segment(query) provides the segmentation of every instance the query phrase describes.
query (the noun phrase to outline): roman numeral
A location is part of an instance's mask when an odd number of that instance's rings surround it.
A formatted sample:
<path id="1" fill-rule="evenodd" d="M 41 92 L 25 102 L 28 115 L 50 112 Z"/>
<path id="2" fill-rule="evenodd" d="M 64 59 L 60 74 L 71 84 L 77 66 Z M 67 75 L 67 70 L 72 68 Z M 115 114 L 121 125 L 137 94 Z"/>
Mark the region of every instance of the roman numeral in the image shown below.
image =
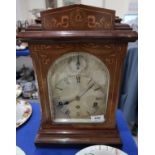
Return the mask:
<path id="1" fill-rule="evenodd" d="M 77 83 L 80 83 L 80 76 L 78 74 L 76 77 Z"/>
<path id="2" fill-rule="evenodd" d="M 62 91 L 63 89 L 56 86 L 55 88 Z"/>
<path id="3" fill-rule="evenodd" d="M 103 98 L 101 97 L 96 97 L 96 100 L 103 100 Z"/>
<path id="4" fill-rule="evenodd" d="M 102 88 L 98 87 L 93 90 L 96 91 L 97 91 L 101 89 Z"/>

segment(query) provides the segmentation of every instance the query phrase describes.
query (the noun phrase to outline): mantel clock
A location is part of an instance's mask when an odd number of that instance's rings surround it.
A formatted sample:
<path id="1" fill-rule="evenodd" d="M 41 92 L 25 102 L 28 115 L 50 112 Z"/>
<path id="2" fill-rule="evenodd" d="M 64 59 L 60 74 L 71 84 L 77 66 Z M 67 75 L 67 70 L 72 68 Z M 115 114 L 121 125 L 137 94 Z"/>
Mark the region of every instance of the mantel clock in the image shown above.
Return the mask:
<path id="1" fill-rule="evenodd" d="M 137 33 L 133 31 L 127 24 L 121 24 L 115 16 L 115 11 L 102 8 L 76 4 L 69 6 L 48 10 L 41 12 L 41 25 L 38 29 L 37 27 L 28 31 L 19 33 L 17 37 L 28 42 L 30 51 L 38 81 L 42 115 L 40 128 L 36 138 L 36 144 L 97 144 L 120 145 L 121 141 L 119 135 L 116 124 L 116 118 L 115 118 L 120 86 L 123 62 L 127 49 L 128 42 L 132 42 L 137 40 Z"/>

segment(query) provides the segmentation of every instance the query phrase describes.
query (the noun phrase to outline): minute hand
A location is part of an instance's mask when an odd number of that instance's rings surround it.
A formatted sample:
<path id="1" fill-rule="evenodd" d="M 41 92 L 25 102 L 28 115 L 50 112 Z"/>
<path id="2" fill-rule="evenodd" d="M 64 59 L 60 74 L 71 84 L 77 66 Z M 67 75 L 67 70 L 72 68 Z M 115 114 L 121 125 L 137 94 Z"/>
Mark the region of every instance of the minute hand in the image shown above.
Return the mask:
<path id="1" fill-rule="evenodd" d="M 90 85 L 83 91 L 78 95 L 66 100 L 63 100 L 62 103 L 63 105 L 68 104 L 76 100 L 78 99 L 76 98 L 81 98 L 87 91 L 93 87 L 94 83 L 93 83 Z"/>
<path id="2" fill-rule="evenodd" d="M 90 85 L 83 91 L 79 94 L 79 97 L 81 97 L 90 89 L 94 86 L 94 83 L 93 83 Z"/>

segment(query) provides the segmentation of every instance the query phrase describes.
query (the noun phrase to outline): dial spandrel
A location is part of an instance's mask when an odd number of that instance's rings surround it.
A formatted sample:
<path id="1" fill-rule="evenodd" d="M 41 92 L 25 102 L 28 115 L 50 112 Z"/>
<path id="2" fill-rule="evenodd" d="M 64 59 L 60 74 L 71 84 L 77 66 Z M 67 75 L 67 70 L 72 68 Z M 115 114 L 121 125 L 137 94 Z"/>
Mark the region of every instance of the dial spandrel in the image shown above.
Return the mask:
<path id="1" fill-rule="evenodd" d="M 94 56 L 87 53 L 81 52 L 76 52 L 64 55 L 55 61 L 53 65 L 49 69 L 47 78 L 48 86 L 49 97 L 51 108 L 51 113 L 54 118 L 54 122 L 63 123 L 100 123 L 105 121 L 104 119 L 95 121 L 91 118 L 105 118 L 106 111 L 107 107 L 107 103 L 110 77 L 108 70 L 104 63 L 100 60 Z"/>

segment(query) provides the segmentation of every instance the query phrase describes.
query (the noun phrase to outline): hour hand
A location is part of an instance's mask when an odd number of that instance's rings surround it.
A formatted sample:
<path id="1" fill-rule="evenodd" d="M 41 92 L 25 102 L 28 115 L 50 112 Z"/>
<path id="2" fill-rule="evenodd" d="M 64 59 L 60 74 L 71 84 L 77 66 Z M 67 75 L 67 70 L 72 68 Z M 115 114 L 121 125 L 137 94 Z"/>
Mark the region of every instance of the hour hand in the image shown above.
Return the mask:
<path id="1" fill-rule="evenodd" d="M 57 100 L 56 102 L 58 106 L 61 106 L 66 105 L 76 100 L 76 96 L 74 96 L 74 97 L 63 100 Z"/>

